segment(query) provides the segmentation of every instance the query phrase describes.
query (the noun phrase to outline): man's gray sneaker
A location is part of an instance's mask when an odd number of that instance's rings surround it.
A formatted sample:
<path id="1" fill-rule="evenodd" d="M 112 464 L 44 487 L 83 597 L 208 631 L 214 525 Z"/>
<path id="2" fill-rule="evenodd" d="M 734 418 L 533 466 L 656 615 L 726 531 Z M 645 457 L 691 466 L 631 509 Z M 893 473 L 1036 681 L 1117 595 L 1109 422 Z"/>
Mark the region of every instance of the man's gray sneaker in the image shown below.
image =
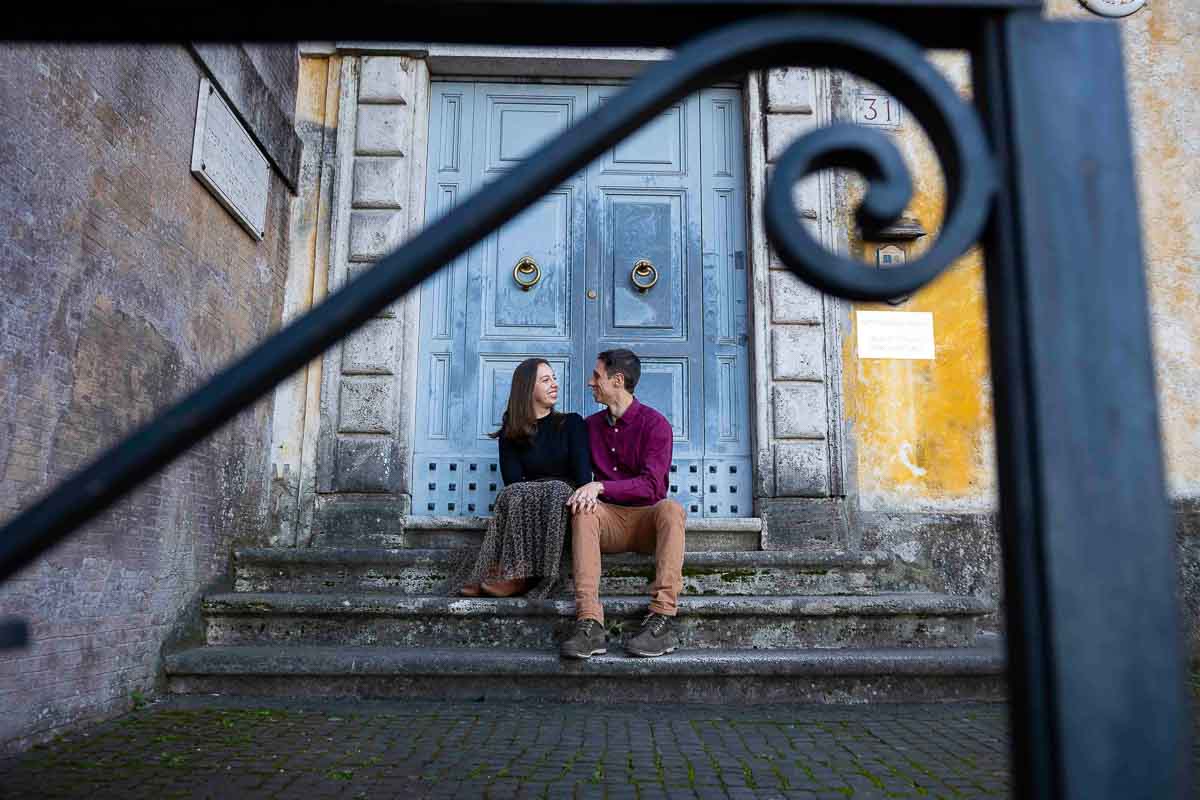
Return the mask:
<path id="1" fill-rule="evenodd" d="M 572 634 L 560 647 L 560 653 L 562 657 L 576 659 L 586 659 L 594 655 L 607 653 L 606 638 L 604 626 L 592 619 L 584 619 L 576 621 Z"/>
<path id="2" fill-rule="evenodd" d="M 639 632 L 627 641 L 625 647 L 626 651 L 632 655 L 644 657 L 656 657 L 675 651 L 678 645 L 678 641 L 673 629 L 672 617 L 652 612 L 645 617 L 641 625 Z"/>

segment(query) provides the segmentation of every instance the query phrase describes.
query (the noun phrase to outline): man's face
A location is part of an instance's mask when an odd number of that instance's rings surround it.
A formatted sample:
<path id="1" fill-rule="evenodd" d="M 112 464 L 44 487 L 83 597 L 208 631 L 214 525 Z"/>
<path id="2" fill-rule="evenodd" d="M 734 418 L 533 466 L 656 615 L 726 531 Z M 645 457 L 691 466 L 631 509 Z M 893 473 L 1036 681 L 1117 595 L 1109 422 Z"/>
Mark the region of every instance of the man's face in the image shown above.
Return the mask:
<path id="1" fill-rule="evenodd" d="M 592 392 L 593 398 L 598 404 L 606 405 L 615 400 L 619 395 L 620 390 L 623 386 L 623 375 L 617 374 L 609 377 L 604 362 L 597 358 L 590 378 L 587 383 Z"/>

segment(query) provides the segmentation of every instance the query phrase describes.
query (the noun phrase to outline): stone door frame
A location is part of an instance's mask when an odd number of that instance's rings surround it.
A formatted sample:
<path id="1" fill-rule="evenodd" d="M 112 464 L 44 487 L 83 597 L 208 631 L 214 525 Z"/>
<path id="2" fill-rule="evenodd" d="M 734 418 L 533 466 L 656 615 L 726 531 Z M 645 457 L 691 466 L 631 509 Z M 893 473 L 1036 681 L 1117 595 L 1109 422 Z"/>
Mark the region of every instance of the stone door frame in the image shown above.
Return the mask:
<path id="1" fill-rule="evenodd" d="M 665 49 L 518 48 L 410 43 L 304 44 L 301 57 L 327 58 L 329 75 L 326 130 L 337 94 L 335 144 L 331 149 L 326 136 L 309 190 L 320 193 L 328 228 L 317 221 L 315 260 L 293 258 L 291 280 L 311 286 L 326 283 L 314 274 L 324 272 L 332 292 L 356 269 L 394 248 L 424 225 L 430 86 L 435 79 L 535 82 L 614 82 L 630 79 L 652 62 L 671 56 Z M 756 516 L 779 519 L 778 534 L 800 522 L 817 532 L 817 542 L 845 544 L 846 442 L 841 402 L 841 335 L 849 320 L 848 303 L 820 294 L 794 280 L 773 255 L 766 240 L 761 209 L 769 164 L 782 148 L 783 139 L 831 120 L 830 77 L 823 72 L 808 73 L 809 102 L 788 95 L 787 74 L 772 74 L 750 73 L 737 86 L 742 91 L 748 207 L 747 230 L 750 330 L 751 418 Z M 308 414 L 302 428 L 276 424 L 274 453 L 286 451 L 289 439 L 305 442 L 294 485 L 282 486 L 275 504 L 295 507 L 275 514 L 293 522 L 274 536 L 281 545 L 310 545 L 314 531 L 364 513 L 383 527 L 398 525 L 411 509 L 420 301 L 416 291 L 368 326 L 387 332 L 386 338 L 362 330 L 324 355 L 320 369 L 307 371 L 307 396 L 319 382 L 319 414 Z M 830 249 L 845 250 L 846 232 L 836 209 L 833 177 L 824 173 L 796 193 L 813 232 Z M 392 114 L 406 130 L 373 129 L 376 112 Z M 338 478 L 362 468 L 364 485 L 339 486 Z M 795 547 L 794 532 L 771 543 L 765 531 L 763 546 Z M 371 358 L 390 357 L 392 368 L 376 368 Z M 382 408 L 386 419 L 372 419 L 371 409 Z M 343 378 L 343 365 L 353 362 L 353 374 Z"/>

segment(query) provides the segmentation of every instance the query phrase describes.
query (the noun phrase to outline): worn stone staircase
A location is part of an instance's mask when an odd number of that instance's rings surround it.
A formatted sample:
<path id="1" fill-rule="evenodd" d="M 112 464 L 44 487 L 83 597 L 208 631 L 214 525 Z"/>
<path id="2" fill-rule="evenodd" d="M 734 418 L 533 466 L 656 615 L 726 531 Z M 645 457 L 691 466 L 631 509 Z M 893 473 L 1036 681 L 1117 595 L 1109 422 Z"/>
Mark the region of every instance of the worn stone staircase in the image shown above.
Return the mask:
<path id="1" fill-rule="evenodd" d="M 645 587 L 653 569 L 651 557 L 634 554 L 605 556 L 601 588 L 610 636 L 609 654 L 584 662 L 562 661 L 556 647 L 573 621 L 573 602 L 567 599 L 459 598 L 436 595 L 454 557 L 451 548 L 479 539 L 482 520 L 414 520 L 403 530 L 371 546 L 239 550 L 234 554 L 234 591 L 204 598 L 206 645 L 169 655 L 164 662 L 170 691 L 183 693 L 503 699 L 752 702 L 929 701 L 999 699 L 1003 692 L 1003 657 L 997 638 L 978 633 L 977 622 L 993 610 L 977 599 L 930 592 L 921 571 L 883 553 L 760 551 L 758 520 L 698 520 L 689 522 L 684 591 L 677 623 L 682 649 L 658 660 L 626 657 L 619 644 L 623 629 L 631 630 L 646 611 Z"/>

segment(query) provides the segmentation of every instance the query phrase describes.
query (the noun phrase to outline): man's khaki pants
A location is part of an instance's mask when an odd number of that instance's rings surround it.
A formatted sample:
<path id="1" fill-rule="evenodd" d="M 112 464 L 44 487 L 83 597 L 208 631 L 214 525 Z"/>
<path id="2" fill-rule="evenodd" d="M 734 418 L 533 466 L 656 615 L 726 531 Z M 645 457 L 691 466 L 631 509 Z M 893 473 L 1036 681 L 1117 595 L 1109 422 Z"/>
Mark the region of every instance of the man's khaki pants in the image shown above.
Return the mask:
<path id="1" fill-rule="evenodd" d="M 601 553 L 636 552 L 655 555 L 656 567 L 655 578 L 649 587 L 651 611 L 669 616 L 675 616 L 678 596 L 682 588 L 682 571 L 685 535 L 685 511 L 675 500 L 665 499 L 652 506 L 632 507 L 598 502 L 593 510 L 576 514 L 572 518 L 573 571 L 575 586 L 577 619 L 592 619 L 604 624 L 603 609 L 599 600 L 599 584 L 601 572 Z"/>

